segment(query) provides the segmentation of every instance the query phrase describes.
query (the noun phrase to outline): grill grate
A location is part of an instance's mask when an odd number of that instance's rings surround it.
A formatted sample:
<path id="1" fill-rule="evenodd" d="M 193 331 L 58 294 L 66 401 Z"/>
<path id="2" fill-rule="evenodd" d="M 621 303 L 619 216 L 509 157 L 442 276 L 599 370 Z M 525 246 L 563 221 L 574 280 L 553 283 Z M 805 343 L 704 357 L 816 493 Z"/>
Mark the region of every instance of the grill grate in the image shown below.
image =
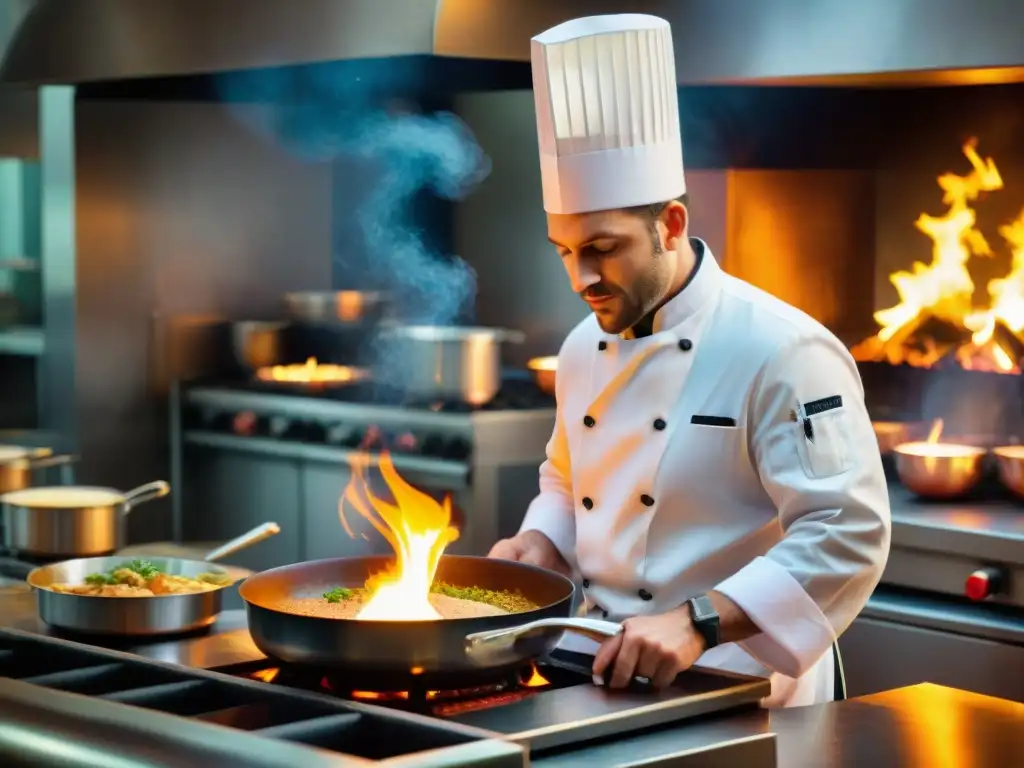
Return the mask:
<path id="1" fill-rule="evenodd" d="M 374 761 L 405 756 L 428 750 L 484 741 L 488 735 L 482 732 L 376 708 L 362 707 L 322 695 L 266 686 L 255 682 L 199 670 L 186 669 L 58 639 L 0 630 L 0 678 L 6 677 L 51 690 L 95 697 L 111 702 L 218 725 L 275 739 Z"/>

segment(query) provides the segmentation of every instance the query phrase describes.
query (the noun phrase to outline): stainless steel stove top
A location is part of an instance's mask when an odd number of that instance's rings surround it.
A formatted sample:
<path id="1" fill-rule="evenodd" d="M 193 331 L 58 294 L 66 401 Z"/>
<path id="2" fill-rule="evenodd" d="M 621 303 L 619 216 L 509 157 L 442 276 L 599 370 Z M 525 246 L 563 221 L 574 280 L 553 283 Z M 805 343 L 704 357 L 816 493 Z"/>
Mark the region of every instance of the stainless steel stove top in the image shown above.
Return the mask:
<path id="1" fill-rule="evenodd" d="M 624 691 L 612 691 L 592 684 L 589 656 L 557 651 L 513 680 L 502 684 L 466 690 L 383 693 L 349 690 L 343 681 L 322 670 L 278 666 L 269 661 L 223 670 L 228 674 L 281 687 L 324 693 L 339 699 L 359 701 L 395 710 L 416 712 L 444 722 L 457 723 L 495 733 L 531 749 L 531 753 L 625 734 L 718 711 L 754 706 L 771 691 L 769 680 L 695 669 L 681 675 L 673 687 L 660 691 L 638 684 Z"/>
<path id="2" fill-rule="evenodd" d="M 660 692 L 641 690 L 613 692 L 593 686 L 586 671 L 567 658 L 538 665 L 537 672 L 550 677 L 551 685 L 462 700 L 457 707 L 423 714 L 330 696 L 320 684 L 309 685 L 318 675 L 272 675 L 267 661 L 229 670 L 231 674 L 184 668 L 122 652 L 14 630 L 0 629 L 0 719 L 34 717 L 35 727 L 56 743 L 68 738 L 71 725 L 58 714 L 80 718 L 102 713 L 104 723 L 124 723 L 125 743 L 117 742 L 118 753 L 128 757 L 134 746 L 131 731 L 146 719 L 146 729 L 168 739 L 166 749 L 192 749 L 197 739 L 231 752 L 263 753 L 265 760 L 246 765 L 360 765 L 415 758 L 417 765 L 526 765 L 527 755 L 554 749 L 575 749 L 613 737 L 680 722 L 709 712 L 751 708 L 770 690 L 770 681 L 699 672 L 682 676 L 676 688 Z M 0 735 L 0 763 L 13 746 Z M 181 764 L 200 759 L 190 751 Z M 254 750 L 250 736 L 265 746 Z M 319 762 L 333 755 L 343 762 Z"/>

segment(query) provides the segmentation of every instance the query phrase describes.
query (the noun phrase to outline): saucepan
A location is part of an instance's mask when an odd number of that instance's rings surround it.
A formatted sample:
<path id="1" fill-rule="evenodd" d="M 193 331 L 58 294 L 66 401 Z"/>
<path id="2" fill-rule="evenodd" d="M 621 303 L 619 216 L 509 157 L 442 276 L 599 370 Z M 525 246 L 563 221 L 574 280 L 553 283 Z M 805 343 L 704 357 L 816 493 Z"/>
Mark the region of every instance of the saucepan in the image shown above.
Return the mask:
<path id="1" fill-rule="evenodd" d="M 71 463 L 75 460 L 75 456 L 65 455 L 53 455 L 49 449 L 37 449 L 14 446 L 0 445 L 0 495 L 30 487 L 32 483 L 32 472 L 39 469 Z"/>
<path id="2" fill-rule="evenodd" d="M 5 547 L 19 553 L 42 558 L 85 557 L 109 554 L 118 550 L 123 518 L 139 504 L 168 495 L 171 487 L 164 481 L 155 481 L 125 492 L 110 488 L 83 486 L 44 486 L 11 491 L 0 496 Z"/>
<path id="3" fill-rule="evenodd" d="M 527 364 L 529 370 L 534 381 L 540 390 L 547 394 L 551 395 L 555 394 L 557 370 L 558 366 L 558 356 L 544 356 L 530 359 Z"/>
<path id="4" fill-rule="evenodd" d="M 529 663 L 554 649 L 566 630 L 600 640 L 617 635 L 622 625 L 610 622 L 570 617 L 574 587 L 572 581 L 557 573 L 526 564 L 483 557 L 444 555 L 439 564 L 434 583 L 522 595 L 535 609 L 497 615 L 417 621 L 394 621 L 334 618 L 324 596 L 336 589 L 360 589 L 371 575 L 384 571 L 391 558 L 376 556 L 322 560 L 295 564 L 258 573 L 246 579 L 238 589 L 247 610 L 249 631 L 255 645 L 267 656 L 289 663 L 332 669 L 356 690 L 407 690 L 411 687 L 443 688 L 464 687 L 504 678 L 521 671 Z M 308 604 L 317 598 L 323 599 L 323 613 L 310 614 Z M 297 608 L 298 600 L 308 605 L 301 613 Z"/>
<path id="5" fill-rule="evenodd" d="M 150 636 L 182 633 L 206 627 L 213 623 L 222 608 L 222 592 L 250 572 L 212 565 L 212 563 L 277 534 L 281 530 L 276 523 L 265 523 L 207 553 L 204 560 L 136 556 L 132 558 L 121 556 L 74 559 L 34 569 L 27 578 L 28 584 L 36 590 L 39 617 L 48 625 L 64 630 L 87 634 L 134 636 Z M 103 596 L 54 591 L 53 585 L 81 585 L 104 578 L 125 567 L 147 570 L 151 576 L 163 575 L 191 579 L 201 578 L 208 587 L 206 591 L 146 596 Z"/>
<path id="6" fill-rule="evenodd" d="M 293 320 L 304 323 L 352 326 L 373 324 L 380 319 L 386 307 L 388 296 L 380 292 L 349 290 L 328 292 L 294 292 L 286 293 L 283 298 L 287 315 Z"/>
<path id="7" fill-rule="evenodd" d="M 474 405 L 482 405 L 493 399 L 502 385 L 502 345 L 506 343 L 522 343 L 525 339 L 523 332 L 499 328 L 448 326 L 395 325 L 382 329 L 379 341 L 378 367 L 381 378 L 398 376 L 403 390 L 416 397 L 444 400 L 457 400 Z"/>
<path id="8" fill-rule="evenodd" d="M 237 363 L 243 368 L 250 371 L 280 364 L 284 358 L 284 332 L 289 324 L 282 322 L 243 321 L 231 324 L 232 346 Z"/>

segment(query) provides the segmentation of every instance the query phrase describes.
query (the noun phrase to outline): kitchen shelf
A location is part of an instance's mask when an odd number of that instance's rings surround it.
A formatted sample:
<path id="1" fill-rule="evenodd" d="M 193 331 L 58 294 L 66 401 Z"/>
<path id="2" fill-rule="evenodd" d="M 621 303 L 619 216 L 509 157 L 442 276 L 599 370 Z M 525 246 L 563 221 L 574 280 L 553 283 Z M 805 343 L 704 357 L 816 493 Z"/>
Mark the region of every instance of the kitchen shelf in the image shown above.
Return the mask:
<path id="1" fill-rule="evenodd" d="M 44 334 L 41 328 L 18 326 L 0 328 L 0 354 L 36 357 L 43 355 L 44 345 Z"/>

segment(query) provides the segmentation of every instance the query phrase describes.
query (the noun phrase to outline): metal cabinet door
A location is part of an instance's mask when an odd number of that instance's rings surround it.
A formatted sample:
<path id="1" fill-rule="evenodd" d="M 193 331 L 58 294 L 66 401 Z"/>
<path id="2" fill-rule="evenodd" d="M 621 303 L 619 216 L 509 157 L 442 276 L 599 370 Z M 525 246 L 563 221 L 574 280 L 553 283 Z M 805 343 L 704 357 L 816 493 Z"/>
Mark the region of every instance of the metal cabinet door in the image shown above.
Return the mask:
<path id="1" fill-rule="evenodd" d="M 265 456 L 241 451 L 235 452 L 191 446 L 186 451 L 183 469 L 184 474 L 183 523 L 185 541 L 225 541 L 264 522 L 277 522 L 282 530 L 279 534 L 226 559 L 226 562 L 259 571 L 300 561 L 300 550 L 302 523 L 300 516 L 299 463 L 292 459 Z"/>
<path id="2" fill-rule="evenodd" d="M 860 618 L 849 627 L 840 640 L 849 697 L 860 696 L 924 682 L 928 682 L 997 697 L 1024 702 L 1024 647 L 1015 645 L 874 619 Z"/>

